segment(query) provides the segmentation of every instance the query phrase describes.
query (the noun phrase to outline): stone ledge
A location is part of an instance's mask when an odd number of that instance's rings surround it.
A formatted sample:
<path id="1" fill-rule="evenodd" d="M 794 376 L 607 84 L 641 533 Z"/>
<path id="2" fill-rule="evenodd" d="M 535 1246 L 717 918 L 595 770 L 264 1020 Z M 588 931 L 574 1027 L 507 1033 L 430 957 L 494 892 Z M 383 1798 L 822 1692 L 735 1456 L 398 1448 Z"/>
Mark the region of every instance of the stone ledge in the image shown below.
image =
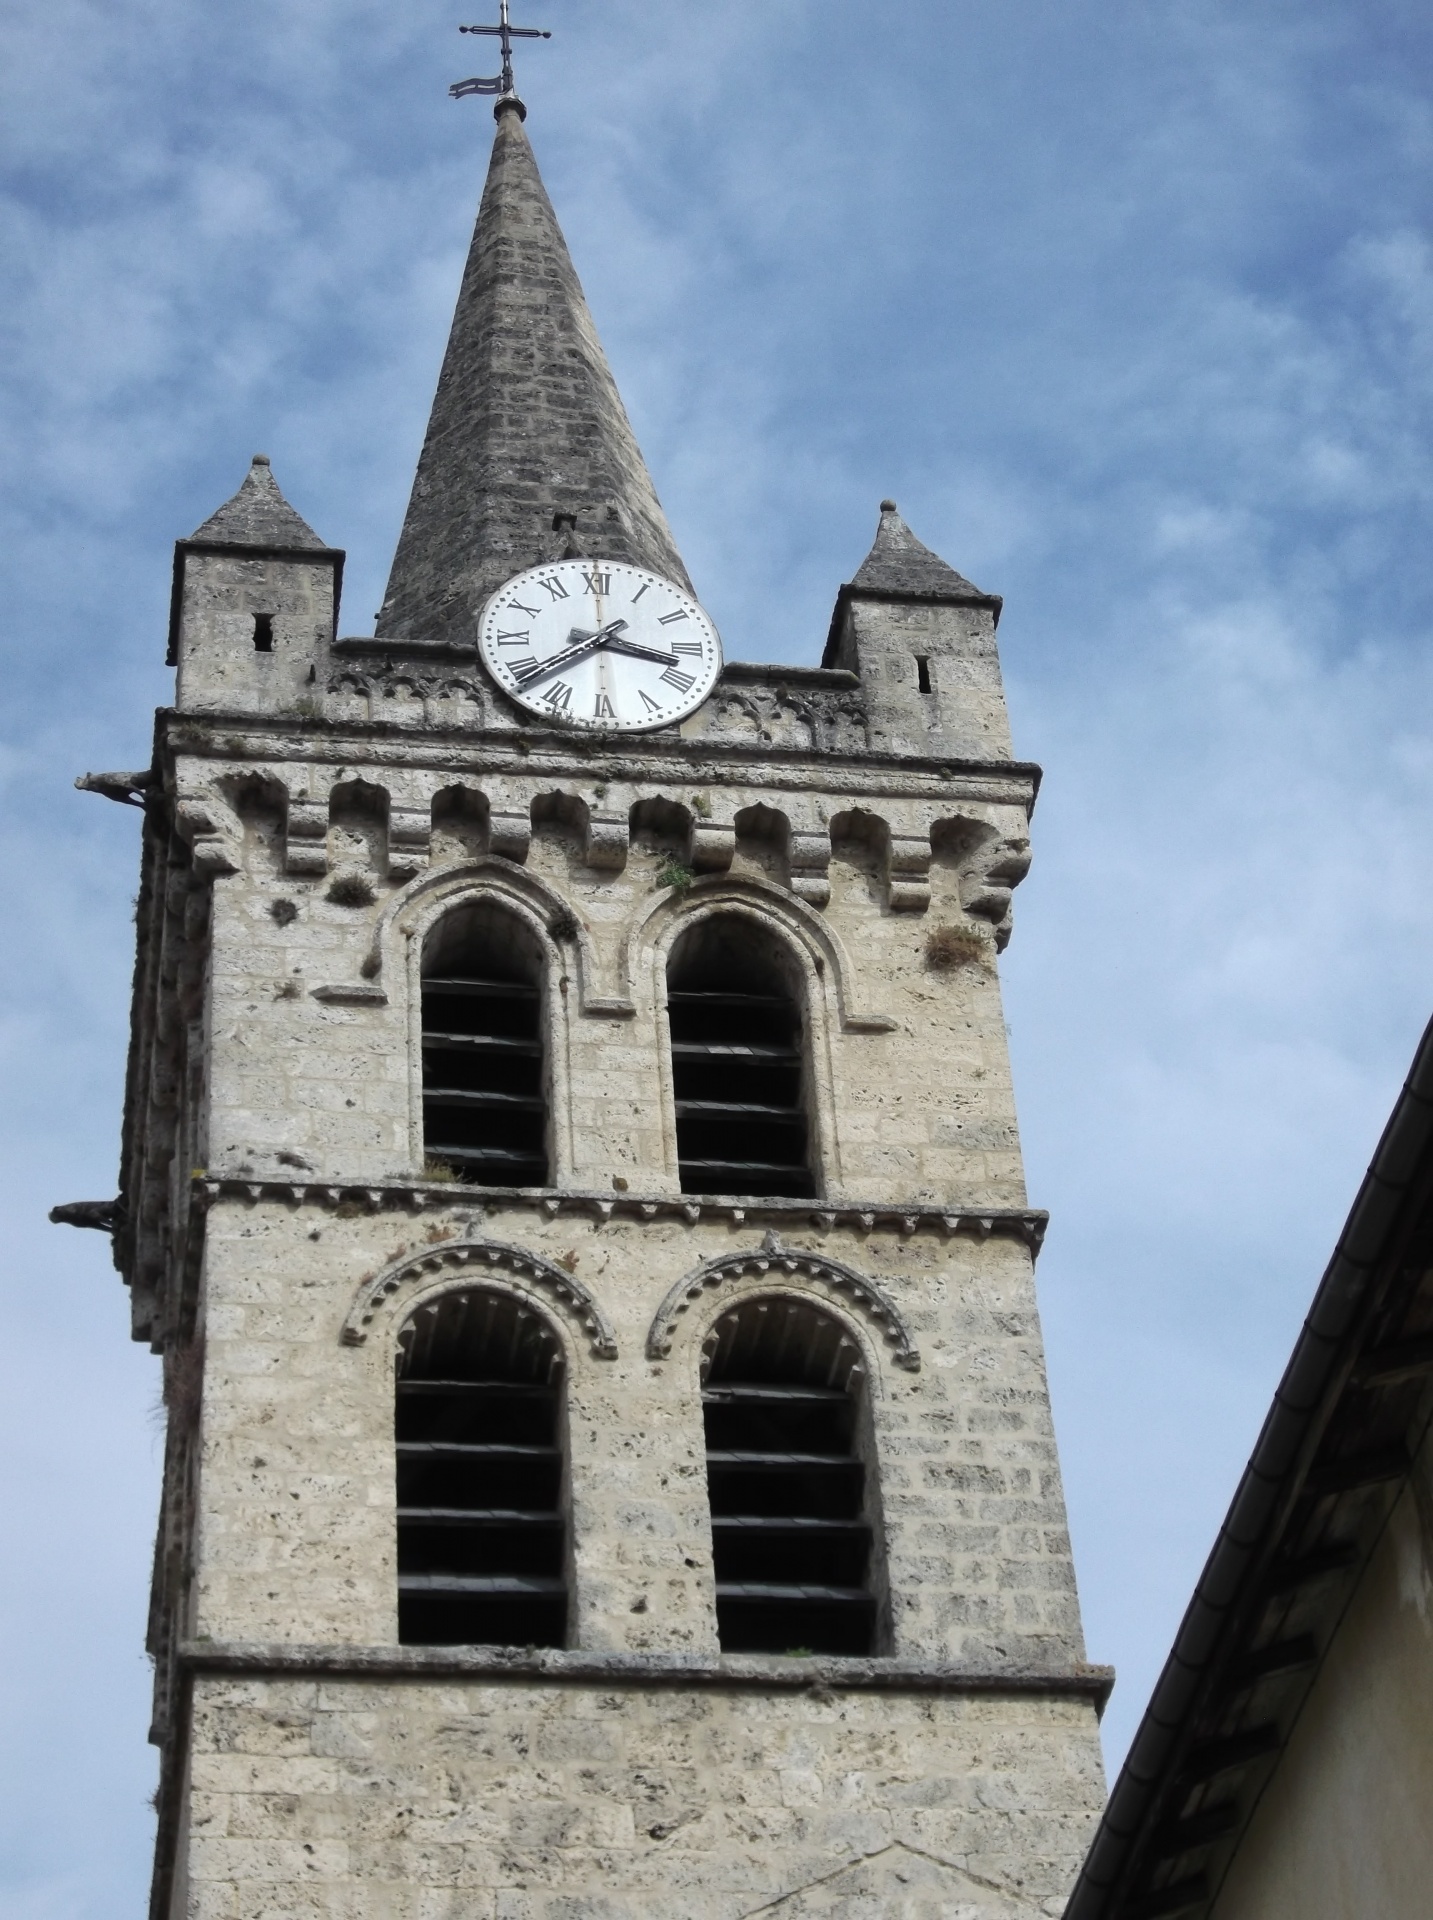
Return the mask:
<path id="1" fill-rule="evenodd" d="M 1020 1239 L 1037 1255 L 1049 1222 L 1044 1210 L 819 1203 L 808 1200 L 726 1196 L 650 1195 L 464 1185 L 460 1183 L 393 1179 L 361 1183 L 255 1177 L 214 1172 L 195 1176 L 194 1188 L 207 1204 L 220 1199 L 271 1200 L 329 1208 L 358 1207 L 367 1212 L 461 1208 L 478 1215 L 493 1207 L 530 1209 L 550 1218 L 579 1215 L 599 1218 L 680 1219 L 694 1226 L 701 1218 L 724 1220 L 737 1227 L 750 1223 L 895 1231 L 905 1237 L 926 1229 L 947 1237 L 963 1233 L 984 1241 L 993 1234 Z"/>
<path id="2" fill-rule="evenodd" d="M 179 1648 L 179 1664 L 191 1673 L 332 1676 L 359 1679 L 469 1678 L 583 1685 L 808 1692 L 866 1691 L 982 1695 L 1049 1695 L 1090 1699 L 1101 1713 L 1115 1684 L 1113 1667 L 1085 1664 L 1056 1668 L 1021 1666 L 977 1669 L 894 1658 L 813 1657 L 800 1659 L 759 1655 L 651 1654 L 487 1647 L 345 1646 L 203 1641 L 187 1641 Z"/>
<path id="3" fill-rule="evenodd" d="M 725 661 L 718 683 L 786 686 L 799 691 L 842 691 L 858 689 L 862 683 L 859 675 L 846 669 L 761 662 Z"/>
<path id="4" fill-rule="evenodd" d="M 1043 776 L 1039 764 L 1002 758 L 972 759 L 866 750 L 857 757 L 826 749 L 754 742 L 717 735 L 686 737 L 669 730 L 604 747 L 601 736 L 560 735 L 534 721 L 524 727 L 415 725 L 380 719 L 366 721 L 225 709 L 199 712 L 162 708 L 156 714 L 157 735 L 167 752 L 229 762 L 250 758 L 349 767 L 357 756 L 373 756 L 375 740 L 391 743 L 401 757 L 377 765 L 431 764 L 456 779 L 469 772 L 645 785 L 671 780 L 677 762 L 691 783 L 709 786 L 765 784 L 777 790 L 807 786 L 830 796 L 946 797 L 947 787 L 958 786 L 957 798 L 1033 806 Z"/>

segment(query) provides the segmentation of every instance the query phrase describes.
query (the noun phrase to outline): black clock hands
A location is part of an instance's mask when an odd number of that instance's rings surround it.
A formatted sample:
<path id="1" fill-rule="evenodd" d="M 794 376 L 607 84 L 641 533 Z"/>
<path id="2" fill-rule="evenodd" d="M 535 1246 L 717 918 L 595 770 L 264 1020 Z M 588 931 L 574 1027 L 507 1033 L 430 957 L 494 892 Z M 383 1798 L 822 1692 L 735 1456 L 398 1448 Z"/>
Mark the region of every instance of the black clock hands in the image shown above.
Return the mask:
<path id="1" fill-rule="evenodd" d="M 529 686 L 602 646 L 626 629 L 627 621 L 619 619 L 609 623 L 592 634 L 582 635 L 576 644 L 570 646 L 548 659 L 513 671 L 519 686 Z"/>
<path id="2" fill-rule="evenodd" d="M 674 655 L 619 636 L 625 632 L 627 623 L 619 618 L 591 634 L 582 634 L 574 628 L 575 643 L 548 659 L 516 670 L 514 676 L 522 687 L 529 687 L 592 652 L 598 650 L 618 652 L 631 657 L 650 660 L 666 666 L 672 665 Z"/>

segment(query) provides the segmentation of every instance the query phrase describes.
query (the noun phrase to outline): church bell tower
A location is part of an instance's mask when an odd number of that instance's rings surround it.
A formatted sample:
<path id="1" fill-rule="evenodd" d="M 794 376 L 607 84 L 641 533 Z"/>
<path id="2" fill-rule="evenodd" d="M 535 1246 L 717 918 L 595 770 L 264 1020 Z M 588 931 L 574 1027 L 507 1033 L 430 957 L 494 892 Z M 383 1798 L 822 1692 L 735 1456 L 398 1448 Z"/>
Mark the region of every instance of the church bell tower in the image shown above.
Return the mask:
<path id="1" fill-rule="evenodd" d="M 151 769 L 126 781 L 145 813 L 121 1195 L 107 1212 L 140 1337 L 162 1354 L 168 1431 L 151 1622 L 162 1773 L 153 1920 L 645 1920 L 648 1915 L 1054 1915 L 1074 1877 L 1103 1795 L 1096 1726 L 1110 1675 L 1085 1663 L 1032 1280 L 1045 1219 L 1025 1198 L 998 977 L 1038 774 L 1012 755 L 995 642 L 1001 604 L 925 548 L 886 501 L 870 553 L 839 593 L 821 666 L 726 662 L 648 477 L 510 91 L 498 98 L 492 159 L 423 451 L 375 637 L 341 635 L 342 554 L 312 532 L 258 456 L 235 496 L 176 549 L 171 637 L 177 701 L 158 715 Z"/>

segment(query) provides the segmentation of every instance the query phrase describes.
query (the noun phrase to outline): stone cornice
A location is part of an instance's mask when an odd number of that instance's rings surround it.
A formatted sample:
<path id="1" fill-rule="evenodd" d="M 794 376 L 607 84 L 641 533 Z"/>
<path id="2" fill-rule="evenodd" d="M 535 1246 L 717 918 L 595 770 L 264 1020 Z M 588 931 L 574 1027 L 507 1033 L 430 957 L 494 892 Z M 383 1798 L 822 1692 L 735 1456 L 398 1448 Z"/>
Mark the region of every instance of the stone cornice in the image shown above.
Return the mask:
<path id="1" fill-rule="evenodd" d="M 194 1176 L 194 1193 L 208 1205 L 220 1200 L 275 1201 L 333 1209 L 360 1207 L 364 1212 L 460 1210 L 474 1216 L 496 1209 L 534 1212 L 549 1218 L 582 1216 L 601 1219 L 679 1220 L 692 1225 L 704 1218 L 744 1224 L 894 1232 L 904 1237 L 926 1230 L 947 1238 L 962 1233 L 983 1241 L 993 1235 L 1019 1239 L 1036 1255 L 1043 1241 L 1049 1218 L 1044 1210 L 811 1201 L 798 1199 L 671 1195 L 467 1186 L 460 1183 L 393 1179 L 366 1182 L 289 1179 L 209 1170 Z"/>
<path id="2" fill-rule="evenodd" d="M 707 785 L 750 785 L 756 779 L 769 788 L 809 789 L 834 796 L 847 794 L 940 798 L 956 787 L 963 798 L 1032 806 L 1042 778 L 1038 764 L 1011 760 L 952 760 L 862 752 L 858 761 L 841 753 L 715 736 L 662 739 L 652 736 L 616 749 L 583 737 L 552 734 L 541 729 L 413 727 L 396 723 L 285 719 L 237 712 L 183 713 L 165 708 L 157 717 L 158 742 L 171 753 L 225 761 L 264 759 L 275 762 L 350 767 L 359 762 L 520 777 L 661 786 L 676 779 Z"/>
<path id="3" fill-rule="evenodd" d="M 1088 1699 L 1102 1712 L 1115 1682 L 1113 1668 L 1082 1663 L 1059 1667 L 1019 1666 L 979 1668 L 900 1658 L 811 1657 L 606 1652 L 486 1647 L 341 1646 L 205 1641 L 184 1642 L 179 1651 L 180 1666 L 193 1674 L 415 1679 L 448 1678 L 553 1684 L 775 1691 L 816 1694 L 859 1691 L 959 1695 L 1039 1695 Z"/>

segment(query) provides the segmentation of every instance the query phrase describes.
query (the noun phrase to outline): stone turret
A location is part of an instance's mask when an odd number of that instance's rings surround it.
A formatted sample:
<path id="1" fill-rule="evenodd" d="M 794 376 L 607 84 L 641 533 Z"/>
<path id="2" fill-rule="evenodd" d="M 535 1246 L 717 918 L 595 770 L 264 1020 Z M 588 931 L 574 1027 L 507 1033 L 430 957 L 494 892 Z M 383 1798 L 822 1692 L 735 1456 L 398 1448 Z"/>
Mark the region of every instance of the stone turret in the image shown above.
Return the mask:
<path id="1" fill-rule="evenodd" d="M 327 546 L 283 497 L 266 456 L 259 454 L 236 494 L 175 549 L 168 662 L 178 668 L 176 704 L 183 710 L 267 713 L 287 710 L 312 693 L 336 630 L 344 553 Z"/>
<path id="2" fill-rule="evenodd" d="M 879 751 L 973 760 L 1012 758 L 1012 747 L 995 638 L 1003 600 L 980 590 L 916 538 L 891 500 L 885 500 L 873 548 L 853 579 L 841 588 L 823 660 L 827 668 L 845 668 L 859 675 L 866 693 L 870 747 Z"/>

